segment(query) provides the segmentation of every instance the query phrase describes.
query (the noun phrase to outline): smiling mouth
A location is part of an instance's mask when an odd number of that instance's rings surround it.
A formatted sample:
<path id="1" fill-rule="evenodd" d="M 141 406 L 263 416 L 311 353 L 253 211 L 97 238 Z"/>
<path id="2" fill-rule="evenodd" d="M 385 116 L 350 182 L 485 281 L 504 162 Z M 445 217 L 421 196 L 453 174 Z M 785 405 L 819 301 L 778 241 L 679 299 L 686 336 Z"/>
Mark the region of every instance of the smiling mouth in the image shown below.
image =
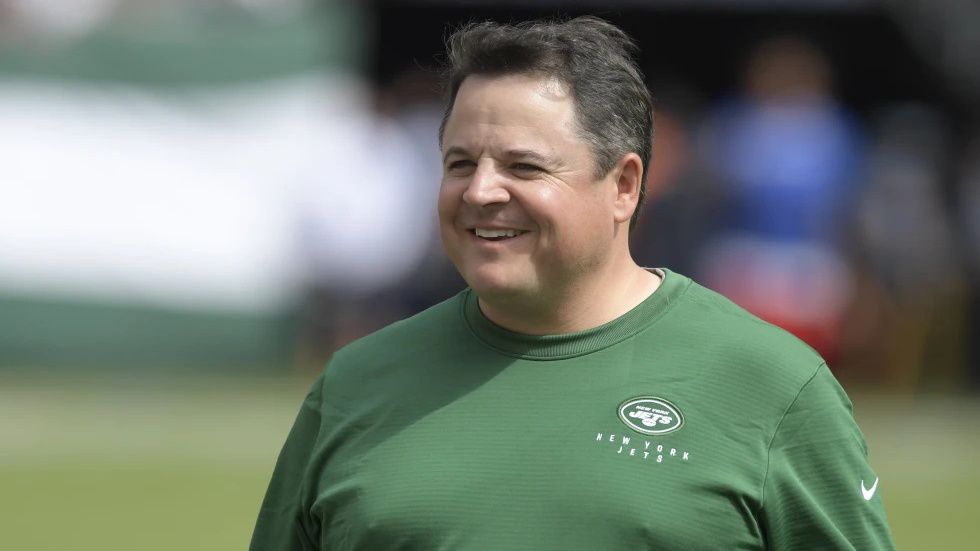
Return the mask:
<path id="1" fill-rule="evenodd" d="M 475 228 L 468 231 L 481 239 L 491 241 L 499 241 L 513 238 L 522 235 L 527 232 L 523 230 L 509 229 L 502 229 L 500 230 Z"/>

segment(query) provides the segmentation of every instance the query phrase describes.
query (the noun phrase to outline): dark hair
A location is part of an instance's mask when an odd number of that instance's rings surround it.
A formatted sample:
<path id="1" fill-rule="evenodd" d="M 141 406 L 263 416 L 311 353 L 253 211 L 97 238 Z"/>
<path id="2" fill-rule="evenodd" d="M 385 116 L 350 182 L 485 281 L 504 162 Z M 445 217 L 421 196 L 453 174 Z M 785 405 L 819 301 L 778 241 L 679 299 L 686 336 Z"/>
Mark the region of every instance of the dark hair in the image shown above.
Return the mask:
<path id="1" fill-rule="evenodd" d="M 645 194 L 645 184 L 651 152 L 653 133 L 652 98 L 641 73 L 632 56 L 638 50 L 631 38 L 619 28 L 597 17 L 584 16 L 565 21 L 530 21 L 512 25 L 490 22 L 470 23 L 455 31 L 448 39 L 445 75 L 446 106 L 439 132 L 440 144 L 461 83 L 470 75 L 530 74 L 559 80 L 569 87 L 576 109 L 576 117 L 582 137 L 590 146 L 596 163 L 597 177 L 605 176 L 623 155 L 629 152 L 637 153 L 644 164 L 638 205 L 630 223 L 630 230 L 635 225 Z"/>

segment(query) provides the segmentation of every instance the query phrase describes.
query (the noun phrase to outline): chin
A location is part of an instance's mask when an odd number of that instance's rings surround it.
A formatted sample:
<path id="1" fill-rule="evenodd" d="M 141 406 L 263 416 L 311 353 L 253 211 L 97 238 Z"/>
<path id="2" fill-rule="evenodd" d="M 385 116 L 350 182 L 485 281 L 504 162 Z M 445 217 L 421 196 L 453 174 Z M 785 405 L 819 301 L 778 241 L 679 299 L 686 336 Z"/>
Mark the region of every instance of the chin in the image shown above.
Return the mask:
<path id="1" fill-rule="evenodd" d="M 511 297 L 533 293 L 533 286 L 526 275 L 514 273 L 499 266 L 480 266 L 470 268 L 462 272 L 466 282 L 481 298 L 494 297 Z"/>

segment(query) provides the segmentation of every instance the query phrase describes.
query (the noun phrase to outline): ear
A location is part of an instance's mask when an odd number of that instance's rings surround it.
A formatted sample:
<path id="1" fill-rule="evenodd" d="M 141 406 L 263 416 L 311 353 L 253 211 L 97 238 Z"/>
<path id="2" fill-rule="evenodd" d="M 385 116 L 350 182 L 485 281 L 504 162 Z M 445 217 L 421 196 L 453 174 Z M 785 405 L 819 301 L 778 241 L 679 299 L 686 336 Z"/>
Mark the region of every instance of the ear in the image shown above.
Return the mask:
<path id="1" fill-rule="evenodd" d="M 644 184 L 643 179 L 643 165 L 641 159 L 636 153 L 631 152 L 623 156 L 611 172 L 616 184 L 616 196 L 614 200 L 614 214 L 616 223 L 628 223 L 637 207 L 641 188 Z"/>

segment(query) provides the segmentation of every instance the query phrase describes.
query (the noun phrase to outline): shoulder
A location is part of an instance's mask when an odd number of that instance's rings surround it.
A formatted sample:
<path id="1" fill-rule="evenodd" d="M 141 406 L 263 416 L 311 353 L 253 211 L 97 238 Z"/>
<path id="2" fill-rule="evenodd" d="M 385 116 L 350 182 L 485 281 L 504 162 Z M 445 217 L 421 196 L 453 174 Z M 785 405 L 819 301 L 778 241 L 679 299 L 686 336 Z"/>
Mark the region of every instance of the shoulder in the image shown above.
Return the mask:
<path id="1" fill-rule="evenodd" d="M 462 305 L 466 294 L 470 290 L 465 290 L 452 297 L 408 318 L 401 320 L 354 341 L 335 352 L 326 369 L 325 378 L 329 380 L 351 376 L 353 370 L 359 378 L 376 371 L 404 367 L 423 357 L 431 358 L 433 353 L 449 344 L 460 342 L 467 334 L 462 315 Z"/>
<path id="2" fill-rule="evenodd" d="M 790 333 L 753 315 L 722 295 L 692 281 L 674 304 L 657 331 L 655 337 L 667 339 L 690 351 L 684 354 L 696 355 L 701 378 L 767 398 L 767 403 L 787 405 L 825 362 L 815 350 Z"/>
<path id="3" fill-rule="evenodd" d="M 733 357 L 766 364 L 775 362 L 782 365 L 799 363 L 810 367 L 806 370 L 812 375 L 814 368 L 824 361 L 814 349 L 789 332 L 754 315 L 717 292 L 692 282 L 672 312 L 672 321 L 698 333 L 703 337 L 708 337 L 717 350 Z"/>

